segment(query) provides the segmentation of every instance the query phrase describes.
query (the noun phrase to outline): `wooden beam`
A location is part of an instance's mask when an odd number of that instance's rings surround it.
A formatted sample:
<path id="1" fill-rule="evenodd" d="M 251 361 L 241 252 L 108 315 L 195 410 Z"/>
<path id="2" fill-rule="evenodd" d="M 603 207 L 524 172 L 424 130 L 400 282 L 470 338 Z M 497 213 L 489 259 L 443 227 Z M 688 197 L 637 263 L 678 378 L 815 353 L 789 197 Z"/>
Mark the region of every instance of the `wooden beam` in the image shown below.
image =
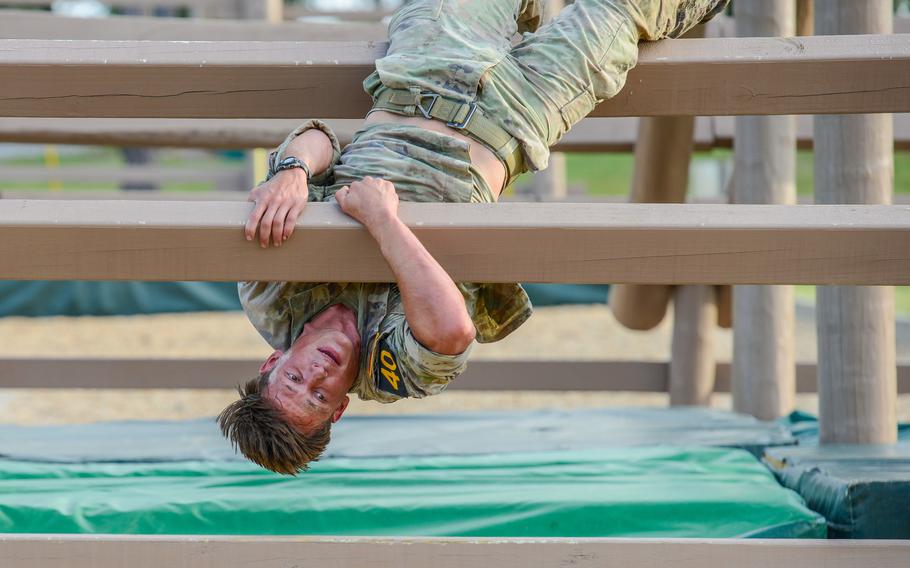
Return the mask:
<path id="1" fill-rule="evenodd" d="M 63 358 L 57 359 L 0 357 L 0 388 L 74 388 L 141 389 L 145 388 L 210 389 L 232 388 L 256 375 L 263 359 L 253 358 L 190 358 L 168 359 L 122 358 Z M 669 392 L 670 363 L 661 361 L 599 360 L 472 360 L 466 372 L 451 384 L 449 389 L 479 391 L 584 391 Z M 816 364 L 808 362 L 796 364 L 797 393 L 817 393 Z M 731 364 L 719 361 L 714 370 L 714 392 L 731 392 Z M 898 392 L 910 395 L 910 364 L 897 365 Z"/>
<path id="2" fill-rule="evenodd" d="M 179 42 L 0 40 L 0 115 L 15 117 L 90 117 L 287 118 L 290 114 L 328 118 L 361 118 L 371 105 L 360 84 L 373 69 L 375 59 L 385 54 L 386 44 L 371 42 Z M 629 75 L 627 87 L 616 97 L 600 105 L 591 116 L 612 116 L 894 112 L 910 111 L 910 43 L 895 35 L 789 38 L 739 38 L 670 40 L 642 46 L 639 65 Z"/>
<path id="3" fill-rule="evenodd" d="M 898 285 L 910 284 L 910 208 L 899 206 L 788 206 L 532 203 L 470 204 L 403 203 L 399 214 L 455 280 L 484 282 L 671 283 L 776 283 Z M 184 203 L 156 201 L 40 201 L 0 200 L 0 279 L 163 280 L 392 281 L 392 274 L 366 230 L 331 203 L 311 203 L 298 221 L 297 237 L 279 249 L 264 250 L 243 239 L 241 230 L 252 204 L 231 202 L 197 202 L 190 208 Z"/>
<path id="4" fill-rule="evenodd" d="M 188 201 L 221 201 L 244 202 L 248 200 L 249 192 L 233 190 L 196 191 L 148 190 L 108 190 L 86 189 L 55 191 L 44 189 L 2 189 L 0 193 L 0 199 L 31 200 L 96 200 L 167 201 L 183 202 Z"/>
<path id="5" fill-rule="evenodd" d="M 77 144 L 90 145 L 205 148 L 211 149 L 277 147 L 288 133 L 305 119 L 160 119 L 138 118 L 110 119 L 60 118 L 16 118 L 0 117 L 0 142 Z M 638 119 L 630 117 L 584 119 L 552 147 L 554 151 L 571 152 L 630 152 L 634 150 L 638 132 Z M 733 147 L 734 117 L 695 117 L 695 150 Z M 910 150 L 910 114 L 894 114 L 894 145 L 896 150 Z M 362 123 L 361 119 L 335 119 L 328 122 L 343 144 L 347 144 Z M 797 121 L 797 143 L 800 148 L 812 149 L 812 116 L 798 116 Z"/>
<path id="6" fill-rule="evenodd" d="M 0 118 L 0 142 L 77 144 L 121 146 L 210 148 L 238 148 L 277 147 L 289 132 L 298 126 L 305 119 L 161 119 L 139 118 L 114 119 L 56 118 Z M 630 117 L 586 119 L 577 125 L 553 147 L 554 151 L 583 152 L 623 152 L 633 150 L 636 140 L 638 119 Z M 714 145 L 712 119 L 699 116 L 696 120 L 695 143 L 697 149 L 711 149 Z M 343 145 L 348 143 L 362 123 L 362 119 L 335 119 L 327 121 Z M 724 146 L 730 146 L 733 142 L 728 140 Z"/>
<path id="7" fill-rule="evenodd" d="M 193 41 L 221 41 L 228 39 L 235 41 L 381 41 L 387 39 L 387 29 L 386 25 L 361 22 L 331 23 L 286 23 L 276 24 L 258 21 L 197 18 L 166 18 L 135 16 L 113 16 L 102 18 L 76 18 L 59 16 L 45 12 L 4 10 L 0 19 L 0 37 L 7 39 L 94 40 Z"/>
<path id="8" fill-rule="evenodd" d="M 308 9 L 298 4 L 293 4 L 285 7 L 285 17 L 288 19 L 308 19 L 319 18 L 320 20 L 328 18 L 333 18 L 347 22 L 379 22 L 395 13 L 395 10 L 379 10 L 369 11 L 361 10 L 357 11 L 351 10 L 316 10 Z"/>
<path id="9" fill-rule="evenodd" d="M 70 183 L 96 183 L 100 182 L 123 183 L 133 182 L 184 183 L 209 183 L 217 185 L 222 189 L 248 189 L 247 174 L 245 168 L 233 166 L 226 167 L 222 165 L 200 169 L 170 167 L 161 165 L 98 166 L 92 165 L 68 165 L 58 168 L 49 168 L 41 166 L 12 166 L 0 165 L 0 178 L 5 183 L 45 182 L 49 180 L 57 180 Z"/>
<path id="10" fill-rule="evenodd" d="M 567 566 L 609 568 L 641 568 L 655 566 L 655 559 L 673 558 L 674 568 L 701 568 L 716 566 L 735 566 L 739 568 L 769 568 L 793 565 L 809 568 L 854 568 L 858 566 L 874 566 L 878 568 L 905 568 L 910 549 L 910 541 L 890 540 L 710 539 L 511 538 L 365 537 L 173 536 L 99 535 L 28 535 L 0 534 L 0 563 L 21 568 L 111 568 L 124 565 L 124 558 L 137 568 L 165 566 L 282 568 L 288 566 L 309 565 L 314 558 L 322 566 L 389 566 L 451 568 L 470 566 L 494 566 L 503 568 Z"/>
<path id="11" fill-rule="evenodd" d="M 225 2 L 223 0 L 108 0 L 105 4 L 117 8 L 138 8 L 159 7 L 182 8 L 180 7 L 193 8 L 205 7 Z M 33 7 L 50 8 L 52 4 L 52 0 L 3 0 L 2 4 L 6 6 L 17 7 Z"/>
<path id="12" fill-rule="evenodd" d="M 0 199 L 33 200 L 137 200 L 174 201 L 247 201 L 248 192 L 214 190 L 210 191 L 193 191 L 187 192 L 155 190 L 148 190 L 141 192 L 104 189 L 82 189 L 70 191 L 55 192 L 44 189 L 10 189 L 0 191 Z M 556 203 L 597 203 L 626 204 L 626 198 L 618 196 L 577 194 L 572 193 Z M 900 194 L 894 196 L 894 205 L 910 205 L 910 195 Z M 813 203 L 812 197 L 802 197 L 798 202 L 802 205 L 809 205 Z M 506 196 L 502 198 L 501 203 L 514 203 L 523 201 Z M 717 204 L 715 200 L 693 200 L 697 204 Z"/>

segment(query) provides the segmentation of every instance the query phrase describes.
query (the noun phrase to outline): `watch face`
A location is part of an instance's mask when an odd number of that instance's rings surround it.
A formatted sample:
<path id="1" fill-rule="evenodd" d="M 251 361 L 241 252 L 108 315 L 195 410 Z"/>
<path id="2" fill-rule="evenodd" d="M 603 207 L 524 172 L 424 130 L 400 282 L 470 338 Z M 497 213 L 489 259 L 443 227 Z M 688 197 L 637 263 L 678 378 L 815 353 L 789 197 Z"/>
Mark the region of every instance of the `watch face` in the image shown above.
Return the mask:
<path id="1" fill-rule="evenodd" d="M 296 165 L 297 163 L 297 159 L 293 157 L 286 157 L 280 162 L 279 163 L 280 166 L 289 166 Z"/>

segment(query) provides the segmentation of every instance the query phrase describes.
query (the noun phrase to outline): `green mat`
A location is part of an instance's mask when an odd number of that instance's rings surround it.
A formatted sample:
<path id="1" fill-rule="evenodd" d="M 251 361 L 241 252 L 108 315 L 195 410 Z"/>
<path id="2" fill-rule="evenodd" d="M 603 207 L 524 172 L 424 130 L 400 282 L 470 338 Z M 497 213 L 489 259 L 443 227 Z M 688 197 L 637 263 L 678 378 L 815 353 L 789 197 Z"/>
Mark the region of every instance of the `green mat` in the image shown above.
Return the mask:
<path id="1" fill-rule="evenodd" d="M 746 451 L 720 448 L 674 448 L 660 447 L 491 455 L 331 459 L 315 464 L 312 471 L 295 478 L 280 477 L 239 461 L 63 464 L 0 460 L 0 532 L 41 533 L 330 535 L 472 536 L 761 537 L 824 538 L 825 520 L 807 509 L 798 495 L 778 485 L 771 474 Z"/>

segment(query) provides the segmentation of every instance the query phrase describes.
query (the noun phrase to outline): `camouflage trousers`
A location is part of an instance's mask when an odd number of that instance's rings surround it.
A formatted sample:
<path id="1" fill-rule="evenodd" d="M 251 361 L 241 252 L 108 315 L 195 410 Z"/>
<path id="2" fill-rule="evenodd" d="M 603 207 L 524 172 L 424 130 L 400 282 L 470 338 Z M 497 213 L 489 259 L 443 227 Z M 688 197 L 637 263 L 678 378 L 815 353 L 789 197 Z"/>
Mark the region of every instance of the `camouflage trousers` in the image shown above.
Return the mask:
<path id="1" fill-rule="evenodd" d="M 423 88 L 458 100 L 476 100 L 479 107 L 521 142 L 528 170 L 546 167 L 550 147 L 574 125 L 592 111 L 596 104 L 617 94 L 624 85 L 628 71 L 637 63 L 639 41 L 676 37 L 722 10 L 729 0 L 576 0 L 549 22 L 539 27 L 542 0 L 410 0 L 390 22 L 390 48 L 387 56 L 376 62 L 382 85 L 395 88 Z M 365 86 L 372 95 L 378 86 L 367 81 Z M 524 31 L 517 44 L 512 40 Z"/>

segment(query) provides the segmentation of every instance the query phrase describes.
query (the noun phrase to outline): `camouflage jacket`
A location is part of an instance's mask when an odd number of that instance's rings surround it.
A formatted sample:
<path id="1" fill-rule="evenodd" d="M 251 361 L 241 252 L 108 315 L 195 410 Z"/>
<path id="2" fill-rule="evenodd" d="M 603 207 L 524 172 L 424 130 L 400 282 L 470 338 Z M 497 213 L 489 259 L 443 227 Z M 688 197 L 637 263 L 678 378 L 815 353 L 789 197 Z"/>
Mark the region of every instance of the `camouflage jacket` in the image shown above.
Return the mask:
<path id="1" fill-rule="evenodd" d="M 439 393 L 465 369 L 470 348 L 461 354 L 453 356 L 436 353 L 420 344 L 413 336 L 405 316 L 398 286 L 393 283 L 341 283 L 241 282 L 239 288 L 241 302 L 249 319 L 266 341 L 275 349 L 287 350 L 300 334 L 305 323 L 330 305 L 343 304 L 355 312 L 361 336 L 360 370 L 351 390 L 362 399 L 392 402 L 407 397 L 422 397 Z M 334 165 L 310 181 L 309 201 L 334 201 L 334 193 L 341 186 L 366 175 L 379 175 L 372 167 L 388 173 L 384 177 L 394 183 L 401 199 L 408 201 L 489 201 L 489 190 L 483 191 L 468 172 L 469 159 L 466 146 L 440 147 L 456 139 L 415 127 L 388 126 L 370 127 L 358 132 L 353 142 L 342 153 L 334 133 L 321 121 L 308 121 L 289 135 L 288 142 L 307 129 L 318 128 L 327 133 L 335 149 Z M 477 331 L 477 342 L 492 342 L 503 338 L 523 323 L 531 314 L 531 306 L 526 294 L 518 284 L 484 284 L 458 283 Z M 274 157 L 275 162 L 283 155 L 285 143 Z M 270 167 L 270 178 L 274 169 L 274 162 Z"/>

